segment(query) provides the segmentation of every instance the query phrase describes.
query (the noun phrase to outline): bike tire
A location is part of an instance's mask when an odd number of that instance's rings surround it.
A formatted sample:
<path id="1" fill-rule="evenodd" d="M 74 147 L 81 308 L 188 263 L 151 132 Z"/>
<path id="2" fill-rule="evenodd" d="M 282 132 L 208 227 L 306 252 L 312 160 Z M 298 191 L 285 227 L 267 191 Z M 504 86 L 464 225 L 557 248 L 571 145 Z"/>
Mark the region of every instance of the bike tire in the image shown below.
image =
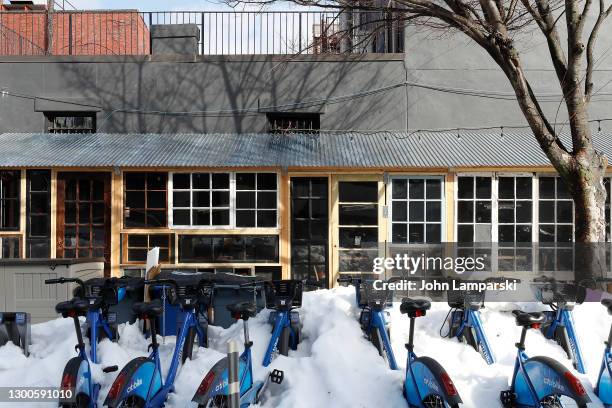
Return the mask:
<path id="1" fill-rule="evenodd" d="M 281 332 L 281 333 L 278 345 L 278 350 L 281 355 L 288 356 L 290 345 L 290 330 L 292 330 L 288 327 L 284 327 Z"/>
<path id="2" fill-rule="evenodd" d="M 540 403 L 543 408 L 566 408 L 566 407 L 561 401 L 559 395 L 550 395 L 545 397 L 540 400 Z M 576 404 L 576 408 L 587 408 L 587 404 Z"/>
<path id="3" fill-rule="evenodd" d="M 229 400 L 227 396 L 223 395 L 217 395 L 209 400 L 206 404 L 200 404 L 199 403 L 198 408 L 224 408 L 229 407 Z"/>
<path id="4" fill-rule="evenodd" d="M 445 408 L 448 406 L 447 405 L 444 399 L 440 396 L 436 394 L 430 394 L 422 400 L 422 405 L 426 408 Z"/>
<path id="5" fill-rule="evenodd" d="M 195 339 L 196 333 L 195 329 L 192 327 L 188 329 L 185 341 L 183 346 L 182 359 L 181 363 L 184 364 L 187 358 L 192 359 L 193 354 L 193 350 Z"/>

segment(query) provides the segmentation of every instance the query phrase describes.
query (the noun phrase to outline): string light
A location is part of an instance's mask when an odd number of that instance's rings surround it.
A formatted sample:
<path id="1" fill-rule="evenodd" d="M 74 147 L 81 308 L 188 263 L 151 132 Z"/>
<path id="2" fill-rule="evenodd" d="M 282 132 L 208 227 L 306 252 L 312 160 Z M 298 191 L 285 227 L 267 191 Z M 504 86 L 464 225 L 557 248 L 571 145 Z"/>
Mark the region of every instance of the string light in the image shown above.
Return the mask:
<path id="1" fill-rule="evenodd" d="M 457 129 L 457 139 L 460 140 L 461 140 L 460 129 Z"/>
<path id="2" fill-rule="evenodd" d="M 500 136 L 502 140 L 504 137 L 504 126 L 502 126 L 500 127 L 501 131 L 501 136 Z"/>
<path id="3" fill-rule="evenodd" d="M 596 121 L 598 122 L 598 133 L 600 133 L 602 129 L 601 128 L 601 120 Z"/>

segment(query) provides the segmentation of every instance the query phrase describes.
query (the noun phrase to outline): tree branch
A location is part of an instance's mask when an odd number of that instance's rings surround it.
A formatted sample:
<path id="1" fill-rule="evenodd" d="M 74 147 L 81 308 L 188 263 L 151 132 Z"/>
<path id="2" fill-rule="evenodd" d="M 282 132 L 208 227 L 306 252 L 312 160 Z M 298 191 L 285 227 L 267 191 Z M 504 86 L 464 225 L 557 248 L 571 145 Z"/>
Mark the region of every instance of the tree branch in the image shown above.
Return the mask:
<path id="1" fill-rule="evenodd" d="M 605 20 L 612 12 L 612 4 L 605 10 L 605 0 L 599 0 L 599 14 L 595 24 L 589 36 L 587 44 L 587 51 L 586 60 L 587 62 L 585 78 L 585 101 L 590 102 L 593 90 L 593 86 L 592 77 L 595 63 L 594 58 L 594 50 L 600 28 Z"/>

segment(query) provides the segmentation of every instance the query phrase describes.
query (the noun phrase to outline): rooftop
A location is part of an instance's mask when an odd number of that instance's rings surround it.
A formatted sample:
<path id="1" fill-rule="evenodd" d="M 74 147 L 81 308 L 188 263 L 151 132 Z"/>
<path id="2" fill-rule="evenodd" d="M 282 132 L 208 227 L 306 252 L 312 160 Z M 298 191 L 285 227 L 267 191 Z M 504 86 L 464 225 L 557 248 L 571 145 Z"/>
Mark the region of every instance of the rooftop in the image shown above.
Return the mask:
<path id="1" fill-rule="evenodd" d="M 165 168 L 188 167 L 211 167 L 328 168 L 382 169 L 415 168 L 547 167 L 551 165 L 529 130 L 514 130 L 501 133 L 488 131 L 469 131 L 436 133 L 378 132 L 359 133 L 355 132 L 310 134 L 54 134 L 9 133 L 0 134 L 0 167 L 156 167 Z M 609 156 L 612 154 L 612 139 L 609 134 L 598 133 L 593 135 L 595 146 Z"/>

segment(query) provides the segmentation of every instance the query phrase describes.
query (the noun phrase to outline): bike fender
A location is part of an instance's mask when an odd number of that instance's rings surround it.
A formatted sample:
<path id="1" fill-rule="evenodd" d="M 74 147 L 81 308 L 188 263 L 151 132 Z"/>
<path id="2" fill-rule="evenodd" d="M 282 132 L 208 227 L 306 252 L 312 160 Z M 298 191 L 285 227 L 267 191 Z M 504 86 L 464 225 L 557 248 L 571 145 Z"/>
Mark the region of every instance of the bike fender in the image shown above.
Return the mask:
<path id="1" fill-rule="evenodd" d="M 591 401 L 579 380 L 564 366 L 552 358 L 541 356 L 529 358 L 525 361 L 524 366 L 527 373 L 537 394 L 538 400 L 550 395 L 563 395 L 573 399 L 579 404 L 587 404 Z M 522 372 L 518 372 L 514 384 L 514 390 L 517 396 L 517 404 L 527 404 L 525 405 L 537 403 L 537 401 L 533 401 L 527 380 Z"/>
<path id="2" fill-rule="evenodd" d="M 91 373 L 89 364 L 87 360 L 80 357 L 73 357 L 67 362 L 62 375 L 62 379 L 66 378 L 67 375 L 75 380 L 70 388 L 64 388 L 64 391 L 71 390 L 70 398 L 60 399 L 60 402 L 73 402 L 77 395 L 83 394 L 91 397 L 90 393 Z"/>
<path id="3" fill-rule="evenodd" d="M 136 396 L 146 401 L 151 396 L 155 395 L 162 385 L 161 374 L 156 370 L 154 361 L 146 357 L 139 357 L 130 361 L 121 371 L 116 378 L 104 402 L 104 405 L 113 408 L 129 396 Z M 118 390 L 114 393 L 114 399 L 109 395 L 115 386 Z"/>
<path id="4" fill-rule="evenodd" d="M 438 362 L 431 358 L 427 357 L 418 357 L 412 362 L 411 367 L 414 377 L 413 379 L 408 369 L 405 384 L 406 397 L 408 398 L 409 403 L 415 404 L 421 404 L 421 401 L 417 401 L 418 394 L 423 398 L 434 393 L 444 398 L 448 404 L 452 406 L 456 404 L 463 403 L 450 378 L 444 369 Z M 452 387 L 451 391 L 446 388 Z"/>
<path id="5" fill-rule="evenodd" d="M 228 362 L 228 358 L 224 357 L 214 365 L 201 382 L 192 399 L 196 403 L 204 405 L 212 398 L 218 395 L 228 395 L 229 391 L 228 387 L 229 383 Z M 248 370 L 247 364 L 242 355 L 239 361 L 239 369 L 240 389 L 241 399 L 252 387 L 252 379 Z"/>

